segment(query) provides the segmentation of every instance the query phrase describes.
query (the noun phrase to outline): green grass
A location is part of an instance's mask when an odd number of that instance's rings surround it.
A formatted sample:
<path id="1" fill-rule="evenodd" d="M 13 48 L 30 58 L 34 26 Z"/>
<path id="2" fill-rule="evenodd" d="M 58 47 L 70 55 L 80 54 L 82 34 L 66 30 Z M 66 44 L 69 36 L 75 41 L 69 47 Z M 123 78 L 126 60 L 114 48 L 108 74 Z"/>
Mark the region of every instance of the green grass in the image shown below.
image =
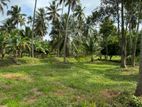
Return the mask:
<path id="1" fill-rule="evenodd" d="M 100 103 L 105 103 L 111 101 L 111 95 L 119 92 L 128 91 L 132 93 L 134 92 L 138 75 L 138 67 L 126 69 L 126 70 L 121 69 L 117 63 L 107 62 L 97 62 L 93 63 L 85 62 L 76 63 L 78 62 L 72 58 L 67 60 L 73 63 L 65 64 L 61 63 L 62 59 L 60 58 L 50 58 L 42 60 L 40 59 L 36 59 L 32 62 L 30 58 L 24 58 L 19 60 L 26 64 L 20 65 L 14 65 L 5 67 L 1 67 L 0 72 L 0 106 L 15 107 L 94 107 Z M 100 107 L 104 107 L 101 104 Z"/>

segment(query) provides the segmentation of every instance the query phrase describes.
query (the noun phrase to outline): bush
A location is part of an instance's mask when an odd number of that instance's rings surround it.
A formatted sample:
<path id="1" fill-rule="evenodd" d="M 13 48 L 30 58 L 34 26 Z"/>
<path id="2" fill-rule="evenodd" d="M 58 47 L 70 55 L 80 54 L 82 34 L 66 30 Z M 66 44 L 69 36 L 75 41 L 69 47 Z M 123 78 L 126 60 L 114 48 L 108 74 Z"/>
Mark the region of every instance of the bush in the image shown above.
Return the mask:
<path id="1" fill-rule="evenodd" d="M 18 58 L 17 61 L 22 64 L 37 64 L 41 63 L 41 60 L 37 58 L 25 57 L 21 58 Z"/>
<path id="2" fill-rule="evenodd" d="M 123 93 L 116 98 L 113 102 L 113 107 L 142 107 L 142 101 L 137 97 L 128 93 L 129 92 L 125 92 Z"/>

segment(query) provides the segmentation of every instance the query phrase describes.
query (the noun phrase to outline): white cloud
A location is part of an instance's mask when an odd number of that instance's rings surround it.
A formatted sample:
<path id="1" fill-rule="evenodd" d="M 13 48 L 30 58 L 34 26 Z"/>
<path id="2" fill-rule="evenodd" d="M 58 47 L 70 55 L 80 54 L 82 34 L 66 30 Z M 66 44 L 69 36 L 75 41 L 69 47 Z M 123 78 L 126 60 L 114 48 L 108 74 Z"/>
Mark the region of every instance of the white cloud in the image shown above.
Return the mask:
<path id="1" fill-rule="evenodd" d="M 81 0 L 82 5 L 85 7 L 85 14 L 87 15 L 91 14 L 91 13 L 94 9 L 100 5 L 100 0 Z"/>

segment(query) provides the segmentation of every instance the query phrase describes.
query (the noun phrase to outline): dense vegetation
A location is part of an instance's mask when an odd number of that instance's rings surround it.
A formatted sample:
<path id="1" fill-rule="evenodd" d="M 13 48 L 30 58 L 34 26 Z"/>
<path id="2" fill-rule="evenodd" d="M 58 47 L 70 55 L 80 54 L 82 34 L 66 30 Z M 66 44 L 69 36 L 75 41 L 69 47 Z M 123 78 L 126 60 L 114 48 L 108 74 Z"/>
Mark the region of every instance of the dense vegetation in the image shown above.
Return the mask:
<path id="1" fill-rule="evenodd" d="M 18 4 L 5 11 L 5 9 L 11 1 L 7 0 L 0 0 L 0 14 L 7 13 L 7 18 L 2 23 L 0 27 L 0 68 L 0 98 L 0 105 L 6 105 L 10 107 L 28 106 L 55 107 L 73 106 L 90 107 L 142 107 L 142 101 L 138 96 L 142 96 L 142 51 L 141 22 L 142 16 L 141 18 L 142 0 L 100 0 L 101 4 L 96 9 L 94 6 L 94 10 L 91 15 L 86 15 L 84 12 L 84 8 L 79 0 L 54 0 L 50 1 L 50 5 L 42 8 L 37 8 L 38 1 L 36 0 L 35 1 L 33 16 L 27 16 L 24 12 L 23 14 Z M 140 60 L 140 74 L 138 77 L 138 66 Z M 51 38 L 48 40 L 43 39 L 47 34 Z"/>

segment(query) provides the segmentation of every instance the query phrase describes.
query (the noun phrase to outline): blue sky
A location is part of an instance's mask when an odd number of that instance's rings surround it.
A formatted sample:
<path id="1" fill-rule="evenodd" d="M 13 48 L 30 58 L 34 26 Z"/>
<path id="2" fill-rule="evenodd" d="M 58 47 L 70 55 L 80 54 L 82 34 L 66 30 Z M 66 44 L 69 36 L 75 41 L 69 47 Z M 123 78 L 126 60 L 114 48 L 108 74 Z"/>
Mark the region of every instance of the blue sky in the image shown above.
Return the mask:
<path id="1" fill-rule="evenodd" d="M 34 0 L 11 0 L 11 2 L 10 2 L 8 7 L 10 8 L 12 5 L 17 5 L 21 6 L 22 10 L 22 12 L 28 15 L 32 15 L 33 11 L 34 4 Z M 81 0 L 82 5 L 85 7 L 85 14 L 88 15 L 93 11 L 93 9 L 100 5 L 100 0 Z M 48 6 L 49 4 L 49 2 L 53 1 L 51 0 L 38 0 L 38 5 L 37 6 L 38 8 Z M 3 16 L 4 15 L 0 15 L 0 21 L 6 17 L 6 13 L 7 9 L 5 9 L 5 15 Z"/>
<path id="2" fill-rule="evenodd" d="M 7 9 L 5 9 L 5 14 L 3 15 L 0 14 L 0 23 L 4 22 L 3 21 L 6 17 L 6 12 L 12 5 L 19 5 L 21 8 L 23 13 L 27 14 L 28 16 L 32 15 L 34 6 L 34 0 L 11 0 L 11 1 L 8 6 L 9 8 Z M 83 6 L 84 8 L 85 6 L 85 10 L 84 11 L 86 15 L 92 14 L 91 13 L 96 7 L 100 5 L 100 0 L 81 0 L 81 2 Z M 53 1 L 51 0 L 38 0 L 38 5 L 37 6 L 38 8 L 48 6 L 49 4 L 49 2 Z"/>

